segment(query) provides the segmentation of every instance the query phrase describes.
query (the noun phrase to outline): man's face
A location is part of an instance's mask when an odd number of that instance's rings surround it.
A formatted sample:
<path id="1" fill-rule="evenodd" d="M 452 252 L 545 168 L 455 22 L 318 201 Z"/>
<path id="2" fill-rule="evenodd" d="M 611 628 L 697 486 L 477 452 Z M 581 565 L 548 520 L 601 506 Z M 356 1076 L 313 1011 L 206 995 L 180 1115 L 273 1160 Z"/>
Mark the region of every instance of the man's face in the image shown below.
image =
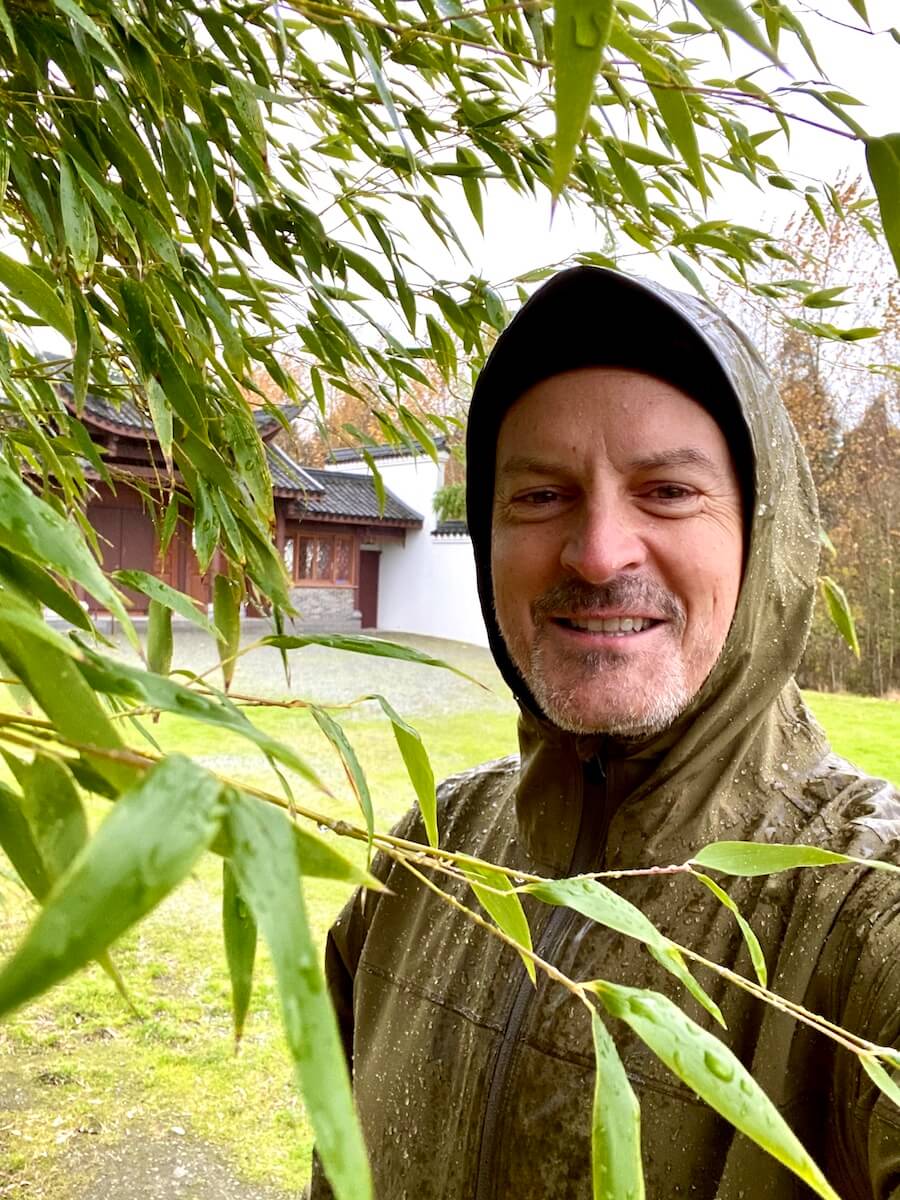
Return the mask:
<path id="1" fill-rule="evenodd" d="M 700 405 L 670 384 L 637 372 L 611 368 L 585 368 L 546 379 L 521 396 L 506 414 L 498 436 L 492 536 L 492 573 L 497 620 L 514 663 L 546 715 L 562 729 L 637 737 L 655 733 L 671 724 L 699 690 L 720 654 L 735 610 L 742 572 L 742 518 L 739 486 L 727 444 L 717 424 Z"/>

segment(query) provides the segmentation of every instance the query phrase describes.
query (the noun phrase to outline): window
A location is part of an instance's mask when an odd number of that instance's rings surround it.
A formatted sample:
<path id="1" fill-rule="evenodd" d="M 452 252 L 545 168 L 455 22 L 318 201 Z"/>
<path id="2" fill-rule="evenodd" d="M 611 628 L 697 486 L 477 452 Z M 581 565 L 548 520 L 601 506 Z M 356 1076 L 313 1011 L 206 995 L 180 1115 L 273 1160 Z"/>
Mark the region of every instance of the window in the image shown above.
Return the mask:
<path id="1" fill-rule="evenodd" d="M 285 564 L 294 581 L 300 584 L 311 585 L 318 584 L 348 586 L 354 583 L 354 541 L 352 536 L 326 533 L 296 533 L 287 536 L 284 549 Z"/>

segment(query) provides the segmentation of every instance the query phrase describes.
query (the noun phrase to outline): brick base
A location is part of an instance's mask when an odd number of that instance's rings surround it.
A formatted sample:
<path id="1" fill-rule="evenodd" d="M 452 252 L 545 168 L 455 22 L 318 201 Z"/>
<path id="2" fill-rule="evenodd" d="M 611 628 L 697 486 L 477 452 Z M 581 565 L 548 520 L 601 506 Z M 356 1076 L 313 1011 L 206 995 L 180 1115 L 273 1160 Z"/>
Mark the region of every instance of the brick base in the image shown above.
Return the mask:
<path id="1" fill-rule="evenodd" d="M 361 614 L 354 607 L 355 590 L 351 588 L 304 587 L 291 589 L 291 599 L 300 616 L 295 619 L 298 626 L 312 630 L 336 632 L 351 632 L 361 629 Z"/>

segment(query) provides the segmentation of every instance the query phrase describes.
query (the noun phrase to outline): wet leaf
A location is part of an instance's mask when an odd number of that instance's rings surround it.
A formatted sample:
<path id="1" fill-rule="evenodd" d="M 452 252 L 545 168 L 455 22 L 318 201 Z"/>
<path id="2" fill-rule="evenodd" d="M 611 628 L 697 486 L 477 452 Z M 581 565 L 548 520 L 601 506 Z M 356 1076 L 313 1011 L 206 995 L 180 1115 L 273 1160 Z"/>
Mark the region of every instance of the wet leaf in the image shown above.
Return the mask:
<path id="1" fill-rule="evenodd" d="M 751 14 L 753 10 L 741 0 L 691 0 L 692 5 L 712 24 L 720 25 L 736 34 L 755 49 L 773 62 L 778 63 L 777 56 L 762 34 Z"/>
<path id="2" fill-rule="evenodd" d="M 42 278 L 29 268 L 0 252 L 0 282 L 8 292 L 11 298 L 28 308 L 46 324 L 58 330 L 70 341 L 74 341 L 74 331 L 70 315 L 56 294 Z"/>
<path id="3" fill-rule="evenodd" d="M 459 865 L 470 882 L 474 893 L 486 911 L 494 920 L 499 928 L 519 945 L 530 951 L 533 947 L 528 921 L 514 887 L 507 875 L 487 864 L 460 861 Z M 535 963 L 528 955 L 522 954 L 522 961 L 533 985 L 536 981 Z"/>
<path id="4" fill-rule="evenodd" d="M 374 811 L 366 777 L 357 756 L 342 727 L 323 709 L 313 705 L 310 710 L 319 727 L 338 752 L 348 780 L 364 817 L 369 840 L 370 852 L 374 830 Z"/>
<path id="5" fill-rule="evenodd" d="M 588 115 L 594 91 L 594 84 L 611 31 L 615 7 L 614 0 L 556 0 L 553 33 L 555 88 L 556 133 L 553 154 L 552 192 L 554 199 L 560 195 L 567 182 Z"/>
<path id="6" fill-rule="evenodd" d="M 900 1109 L 900 1087 L 879 1061 L 866 1054 L 861 1054 L 859 1057 L 861 1064 L 866 1072 L 876 1085 L 896 1106 Z"/>
<path id="7" fill-rule="evenodd" d="M 60 516 L 51 506 L 34 494 L 6 463 L 0 462 L 0 545 L 42 567 L 50 567 L 82 586 L 117 617 L 134 648 L 139 649 L 137 635 L 117 593 L 110 584 L 74 527 Z"/>
<path id="8" fill-rule="evenodd" d="M 429 845 L 436 847 L 439 843 L 439 834 L 437 822 L 436 793 L 434 775 L 427 752 L 418 732 L 400 717 L 387 700 L 382 695 L 374 695 L 370 698 L 377 700 L 391 722 L 393 733 L 415 792 L 425 827 Z"/>
<path id="9" fill-rule="evenodd" d="M 81 191 L 77 175 L 65 154 L 60 157 L 60 203 L 67 246 L 77 275 L 84 276 L 92 265 L 96 246 L 93 235 L 93 222 L 89 207 Z"/>
<path id="10" fill-rule="evenodd" d="M 852 653 L 859 659 L 860 649 L 851 608 L 845 593 L 839 584 L 829 576 L 823 574 L 819 579 L 820 588 L 825 601 L 829 617 Z"/>
<path id="11" fill-rule="evenodd" d="M 694 872 L 695 877 L 703 883 L 735 917 L 746 943 L 753 967 L 759 982 L 763 987 L 767 987 L 768 977 L 767 967 L 761 945 L 749 922 L 744 918 L 737 905 L 727 892 L 708 876 L 699 872 Z"/>
<path id="12" fill-rule="evenodd" d="M 308 645 L 320 645 L 341 650 L 433 666 L 448 670 L 486 690 L 485 685 L 478 680 L 448 663 L 406 646 L 360 634 L 307 634 L 286 636 L 268 636 L 262 639 L 262 644 L 275 646 L 287 650 L 303 648 Z"/>
<path id="13" fill-rule="evenodd" d="M 243 596 L 243 590 L 239 581 L 223 573 L 217 573 L 213 582 L 213 613 L 217 634 L 217 645 L 226 693 L 230 686 L 236 665 L 236 657 L 240 648 L 241 624 L 241 608 Z"/>
<path id="14" fill-rule="evenodd" d="M 348 1069 L 316 948 L 310 936 L 293 831 L 285 814 L 249 796 L 231 794 L 227 820 L 232 848 L 231 862 L 239 888 L 269 946 L 277 979 L 286 1037 L 322 1164 L 337 1200 L 372 1200 L 372 1188 L 364 1144 L 353 1107 Z"/>
<path id="15" fill-rule="evenodd" d="M 66 872 L 88 839 L 88 826 L 82 801 L 73 777 L 67 767 L 56 758 L 39 752 L 24 771 L 22 811 L 28 821 L 45 868 L 48 881 L 52 885 Z"/>
<path id="16" fill-rule="evenodd" d="M 240 894 L 230 862 L 226 858 L 223 862 L 223 893 L 222 912 L 224 940 L 232 991 L 232 1009 L 236 1044 L 240 1042 L 250 1001 L 257 942 L 257 926 L 252 914 Z"/>
<path id="17" fill-rule="evenodd" d="M 693 1021 L 676 1005 L 659 993 L 598 981 L 590 985 L 610 1014 L 623 1020 L 673 1073 L 735 1127 L 794 1173 L 825 1200 L 841 1200 L 776 1108 L 739 1060 L 720 1040 Z"/>
<path id="18" fill-rule="evenodd" d="M 152 598 L 149 602 L 146 653 L 149 670 L 166 677 L 171 669 L 173 652 L 172 609 Z"/>
<path id="19" fill-rule="evenodd" d="M 111 943 L 164 898 L 187 874 L 214 837 L 222 817 L 221 784 L 182 755 L 173 755 L 153 769 L 138 786 L 122 795 L 75 863 L 55 888 L 22 943 L 0 973 L 0 1013 L 8 1012 L 43 992 L 107 950 Z"/>
<path id="20" fill-rule="evenodd" d="M 90 618 L 72 594 L 61 587 L 51 575 L 33 562 L 0 548 L 0 576 L 24 598 L 29 597 L 48 607 L 73 625 L 87 632 L 92 632 L 93 628 Z"/>
<path id="21" fill-rule="evenodd" d="M 681 154 L 692 175 L 695 185 L 702 194 L 709 194 L 694 121 L 690 108 L 683 92 L 674 87 L 656 86 L 650 81 L 650 87 L 661 117 L 675 145 Z"/>
<path id="22" fill-rule="evenodd" d="M 215 636 L 215 629 L 207 617 L 190 597 L 178 591 L 149 573 L 134 569 L 126 569 L 113 572 L 113 577 L 119 585 L 138 591 L 153 601 L 170 609 L 210 635 Z M 177 506 L 168 510 L 177 516 Z"/>
<path id="23" fill-rule="evenodd" d="M 640 1131 L 640 1107 L 612 1038 L 598 1013 L 592 1010 L 591 1018 L 596 1070 L 592 1113 L 592 1155 L 593 1200 L 644 1200 L 645 1190 L 641 1156 Z"/>
<path id="24" fill-rule="evenodd" d="M 0 781 L 0 845 L 16 872 L 31 894 L 40 902 L 46 895 L 50 886 L 43 860 L 28 821 L 22 810 L 24 799 Z"/>
<path id="25" fill-rule="evenodd" d="M 709 844 L 690 860 L 690 864 L 713 869 L 729 875 L 751 877 L 801 867 L 818 867 L 849 864 L 900 872 L 895 864 L 882 860 L 857 858 L 818 847 L 786 844 L 722 841 Z"/>
<path id="26" fill-rule="evenodd" d="M 524 885 L 520 890 L 533 895 L 545 903 L 566 906 L 598 923 L 643 943 L 657 962 L 677 978 L 696 1000 L 724 1027 L 725 1023 L 720 1010 L 689 971 L 680 952 L 671 940 L 664 936 L 641 910 L 598 880 L 580 877 L 570 879 L 552 880 Z"/>
<path id="27" fill-rule="evenodd" d="M 78 664 L 79 671 L 91 687 L 106 694 L 139 700 L 151 708 L 179 714 L 184 717 L 222 728 L 230 729 L 258 745 L 266 754 L 296 772 L 328 795 L 328 789 L 309 765 L 293 750 L 257 727 L 232 704 L 209 698 L 170 679 L 149 673 L 126 663 L 106 658 L 85 648 L 83 658 Z"/>
<path id="28" fill-rule="evenodd" d="M 893 133 L 878 137 L 869 137 L 866 142 L 866 158 L 869 174 L 878 200 L 884 234 L 899 274 L 900 272 L 900 133 Z"/>

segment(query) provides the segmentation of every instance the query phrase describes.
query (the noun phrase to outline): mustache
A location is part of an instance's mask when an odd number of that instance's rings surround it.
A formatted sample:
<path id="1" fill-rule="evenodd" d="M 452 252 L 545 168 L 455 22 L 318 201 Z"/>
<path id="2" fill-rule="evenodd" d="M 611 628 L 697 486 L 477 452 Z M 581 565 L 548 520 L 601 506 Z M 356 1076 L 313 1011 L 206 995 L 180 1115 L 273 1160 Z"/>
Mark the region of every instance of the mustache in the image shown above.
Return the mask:
<path id="1" fill-rule="evenodd" d="M 562 611 L 578 611 L 608 608 L 623 608 L 636 610 L 648 610 L 679 625 L 683 625 L 685 618 L 684 607 L 677 597 L 651 580 L 637 576 L 622 575 L 597 586 L 575 578 L 564 580 L 552 587 L 531 603 L 531 614 L 536 625 Z"/>

